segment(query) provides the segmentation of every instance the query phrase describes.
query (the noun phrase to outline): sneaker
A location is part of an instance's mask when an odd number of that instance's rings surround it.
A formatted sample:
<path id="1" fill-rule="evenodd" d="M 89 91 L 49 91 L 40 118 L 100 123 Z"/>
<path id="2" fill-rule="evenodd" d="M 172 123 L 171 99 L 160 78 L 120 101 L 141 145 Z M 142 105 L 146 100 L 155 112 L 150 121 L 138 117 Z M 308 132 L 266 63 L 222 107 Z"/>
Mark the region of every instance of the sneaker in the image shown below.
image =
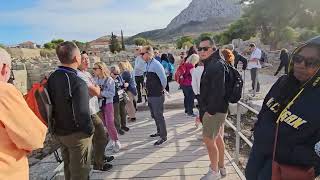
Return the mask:
<path id="1" fill-rule="evenodd" d="M 154 134 L 151 134 L 150 137 L 156 137 L 161 135 L 158 133 Z"/>
<path id="2" fill-rule="evenodd" d="M 121 129 L 119 129 L 118 131 L 117 129 L 118 134 L 123 135 L 126 133 Z"/>
<path id="3" fill-rule="evenodd" d="M 121 129 L 127 132 L 130 130 L 128 127 L 122 127 Z"/>
<path id="4" fill-rule="evenodd" d="M 211 167 L 209 167 L 209 170 L 207 174 L 200 179 L 201 180 L 217 180 L 221 179 L 221 175 L 220 172 L 216 172 L 211 169 Z"/>
<path id="5" fill-rule="evenodd" d="M 116 153 L 120 151 L 121 147 L 120 141 L 118 139 L 115 143 L 114 147 L 113 148 L 113 152 Z"/>
<path id="6" fill-rule="evenodd" d="M 193 114 L 194 113 L 190 114 L 188 113 L 187 115 L 191 117 L 197 117 L 197 115 Z"/>
<path id="7" fill-rule="evenodd" d="M 105 162 L 110 162 L 114 160 L 114 156 L 105 156 L 104 159 Z"/>
<path id="8" fill-rule="evenodd" d="M 136 122 L 136 118 L 132 118 L 131 117 L 130 122 Z"/>
<path id="9" fill-rule="evenodd" d="M 109 140 L 109 141 L 106 147 L 106 150 L 110 150 L 113 149 L 113 148 L 115 144 L 116 143 L 112 140 Z"/>
<path id="10" fill-rule="evenodd" d="M 219 169 L 220 173 L 222 177 L 225 177 L 227 175 L 226 168 L 224 167 L 220 168 Z"/>
<path id="11" fill-rule="evenodd" d="M 156 146 L 163 144 L 166 140 L 167 142 L 167 138 L 162 138 L 160 139 L 153 144 Z"/>
<path id="12" fill-rule="evenodd" d="M 108 170 L 112 169 L 113 166 L 110 164 L 106 163 L 102 166 L 104 167 L 99 168 L 95 166 L 93 168 L 94 171 L 110 171 Z"/>

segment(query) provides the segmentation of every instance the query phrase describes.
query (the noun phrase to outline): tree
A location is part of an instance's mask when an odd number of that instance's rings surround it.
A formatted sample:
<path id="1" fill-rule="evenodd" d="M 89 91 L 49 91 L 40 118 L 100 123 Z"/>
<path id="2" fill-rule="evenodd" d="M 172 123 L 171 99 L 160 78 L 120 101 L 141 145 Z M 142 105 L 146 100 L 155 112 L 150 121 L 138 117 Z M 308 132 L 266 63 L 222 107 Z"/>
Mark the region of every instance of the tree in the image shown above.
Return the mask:
<path id="1" fill-rule="evenodd" d="M 299 33 L 295 31 L 296 30 L 289 26 L 286 27 L 280 30 L 279 35 L 279 41 L 281 41 L 291 43 L 295 41 L 296 41 L 299 36 Z"/>
<path id="2" fill-rule="evenodd" d="M 50 42 L 49 43 L 45 43 L 44 46 L 45 49 L 55 49 L 56 45 L 54 43 Z"/>
<path id="3" fill-rule="evenodd" d="M 65 41 L 62 39 L 54 39 L 50 42 L 57 45 Z"/>
<path id="4" fill-rule="evenodd" d="M 121 29 L 121 42 L 123 52 L 125 49 L 124 39 L 123 35 L 123 31 Z"/>
<path id="5" fill-rule="evenodd" d="M 187 41 L 182 44 L 182 48 L 187 49 L 188 49 L 193 46 L 193 43 L 189 41 Z"/>
<path id="6" fill-rule="evenodd" d="M 180 38 L 179 38 L 176 43 L 178 49 L 179 49 L 183 48 L 183 44 L 187 42 L 190 42 L 192 45 L 194 41 L 192 37 L 190 36 L 184 36 Z"/>
<path id="7" fill-rule="evenodd" d="M 119 52 L 121 51 L 121 45 L 117 38 L 117 36 L 112 33 L 111 35 L 109 48 L 112 53 Z"/>
<path id="8" fill-rule="evenodd" d="M 136 38 L 133 40 L 135 45 L 138 46 L 143 46 L 147 45 L 147 40 L 141 37 L 137 37 L 139 38 Z"/>
<path id="9" fill-rule="evenodd" d="M 76 41 L 78 40 L 74 40 L 71 42 L 73 42 L 77 45 L 80 50 L 86 50 L 87 48 L 87 44 L 84 42 Z"/>
<path id="10" fill-rule="evenodd" d="M 309 40 L 309 39 L 318 35 L 320 34 L 314 30 L 304 29 L 301 33 L 299 37 L 297 38 L 301 41 L 304 41 Z"/>
<path id="11" fill-rule="evenodd" d="M 281 40 L 281 32 L 288 26 L 295 27 L 303 27 L 314 28 L 318 25 L 318 21 L 320 17 L 320 1 L 318 0 L 259 0 L 242 0 L 243 3 L 246 3 L 249 7 L 245 13 L 243 17 L 248 17 L 250 24 L 257 26 L 257 31 L 261 32 L 261 40 L 266 44 L 270 44 L 273 49 L 277 48 L 278 44 Z"/>
<path id="12" fill-rule="evenodd" d="M 55 49 L 57 46 L 59 44 L 65 41 L 62 39 L 53 39 L 52 41 L 44 44 L 44 48 L 47 49 Z"/>

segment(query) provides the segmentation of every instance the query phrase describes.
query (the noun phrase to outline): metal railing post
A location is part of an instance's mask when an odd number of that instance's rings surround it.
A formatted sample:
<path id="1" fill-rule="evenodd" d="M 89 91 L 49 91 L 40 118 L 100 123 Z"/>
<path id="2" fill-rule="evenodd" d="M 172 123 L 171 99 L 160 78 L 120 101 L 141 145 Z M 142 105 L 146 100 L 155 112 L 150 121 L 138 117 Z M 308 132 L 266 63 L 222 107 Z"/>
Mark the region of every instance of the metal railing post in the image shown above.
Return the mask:
<path id="1" fill-rule="evenodd" d="M 235 159 L 236 163 L 239 163 L 240 147 L 240 134 L 239 134 L 241 130 L 240 122 L 241 116 L 240 110 L 240 106 L 241 105 L 237 104 L 237 115 L 236 122 L 237 120 L 236 125 L 236 152 Z"/>

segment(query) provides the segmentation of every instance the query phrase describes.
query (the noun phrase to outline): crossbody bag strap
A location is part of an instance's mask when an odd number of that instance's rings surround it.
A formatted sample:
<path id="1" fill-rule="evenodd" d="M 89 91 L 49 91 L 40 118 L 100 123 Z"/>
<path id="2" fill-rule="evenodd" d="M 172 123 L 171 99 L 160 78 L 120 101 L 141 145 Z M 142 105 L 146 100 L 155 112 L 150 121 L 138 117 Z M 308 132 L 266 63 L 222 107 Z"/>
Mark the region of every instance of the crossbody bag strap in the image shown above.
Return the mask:
<path id="1" fill-rule="evenodd" d="M 283 113 L 284 113 L 292 106 L 294 102 L 301 94 L 304 90 L 304 88 L 302 88 L 297 94 L 286 106 L 282 111 L 278 117 L 276 123 L 276 128 L 274 141 L 273 152 L 273 161 L 275 160 L 275 156 L 277 144 L 278 138 L 278 134 L 280 122 L 280 117 L 282 117 Z"/>

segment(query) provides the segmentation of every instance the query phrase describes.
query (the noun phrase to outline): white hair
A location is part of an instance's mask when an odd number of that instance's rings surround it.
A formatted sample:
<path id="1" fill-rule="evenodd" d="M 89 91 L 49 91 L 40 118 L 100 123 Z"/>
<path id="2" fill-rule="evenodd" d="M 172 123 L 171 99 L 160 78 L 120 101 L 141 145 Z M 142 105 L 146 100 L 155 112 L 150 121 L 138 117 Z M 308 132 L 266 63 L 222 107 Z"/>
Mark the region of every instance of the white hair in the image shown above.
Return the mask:
<path id="1" fill-rule="evenodd" d="M 199 55 L 195 54 L 192 54 L 189 58 L 188 56 L 187 62 L 192 63 L 190 64 L 196 65 L 199 61 L 200 58 Z"/>
<path id="2" fill-rule="evenodd" d="M 3 64 L 7 64 L 11 65 L 11 57 L 7 51 L 1 48 L 0 49 L 0 65 Z"/>

